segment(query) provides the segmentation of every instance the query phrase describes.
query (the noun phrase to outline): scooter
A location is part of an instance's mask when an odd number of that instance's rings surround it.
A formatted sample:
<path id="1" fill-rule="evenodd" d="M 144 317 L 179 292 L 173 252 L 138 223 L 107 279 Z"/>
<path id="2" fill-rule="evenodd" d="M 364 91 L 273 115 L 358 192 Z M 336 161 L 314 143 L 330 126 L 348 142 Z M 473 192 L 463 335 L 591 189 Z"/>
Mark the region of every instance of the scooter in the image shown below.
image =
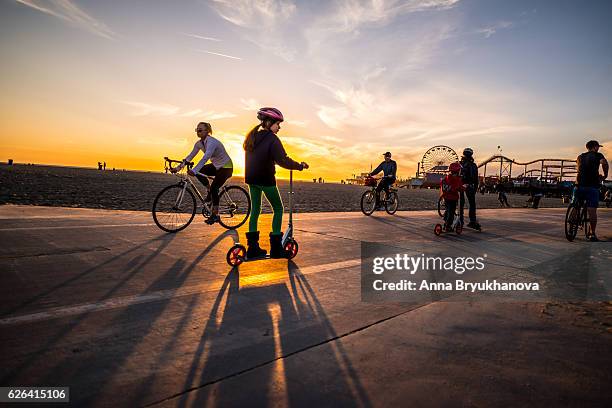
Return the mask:
<path id="1" fill-rule="evenodd" d="M 297 255 L 299 248 L 298 244 L 293 235 L 293 221 L 292 217 L 293 213 L 293 170 L 290 170 L 289 199 L 289 220 L 287 228 L 284 233 L 281 242 L 282 247 L 289 253 L 288 259 L 292 259 Z M 240 243 L 236 243 L 227 251 L 226 260 L 230 266 L 235 267 L 245 262 L 258 261 L 258 260 L 271 259 L 269 254 L 261 257 L 247 259 L 246 254 L 246 247 Z"/>
<path id="2" fill-rule="evenodd" d="M 450 227 L 450 229 L 445 229 L 443 225 L 439 223 L 435 225 L 434 230 L 435 236 L 439 236 L 443 233 L 455 232 L 458 236 L 459 235 L 463 232 L 463 226 L 461 222 L 459 214 L 456 212 L 452 223 Z"/>

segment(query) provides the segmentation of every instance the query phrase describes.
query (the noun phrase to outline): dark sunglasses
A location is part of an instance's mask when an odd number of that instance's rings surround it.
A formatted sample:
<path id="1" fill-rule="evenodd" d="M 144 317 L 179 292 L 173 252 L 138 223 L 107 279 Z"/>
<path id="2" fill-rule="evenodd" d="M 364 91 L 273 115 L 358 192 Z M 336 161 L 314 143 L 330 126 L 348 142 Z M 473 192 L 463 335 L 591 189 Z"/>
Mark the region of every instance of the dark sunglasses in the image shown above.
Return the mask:
<path id="1" fill-rule="evenodd" d="M 205 131 L 205 129 L 195 129 L 197 133 L 200 133 Z"/>

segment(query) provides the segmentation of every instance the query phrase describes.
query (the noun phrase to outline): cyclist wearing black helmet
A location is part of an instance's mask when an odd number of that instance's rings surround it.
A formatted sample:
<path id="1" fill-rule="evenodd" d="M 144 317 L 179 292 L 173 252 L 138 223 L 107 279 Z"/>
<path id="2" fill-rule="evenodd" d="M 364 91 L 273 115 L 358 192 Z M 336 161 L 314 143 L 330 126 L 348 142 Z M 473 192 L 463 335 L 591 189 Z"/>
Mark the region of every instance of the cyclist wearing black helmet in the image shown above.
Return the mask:
<path id="1" fill-rule="evenodd" d="M 586 143 L 587 152 L 581 154 L 577 159 L 577 176 L 576 183 L 575 198 L 584 199 L 586 202 L 591 228 L 591 234 L 588 240 L 594 242 L 598 241 L 595 231 L 597 222 L 597 210 L 599 202 L 599 189 L 602 181 L 606 179 L 608 175 L 609 167 L 607 160 L 602 153 L 598 153 L 601 146 L 596 140 L 592 140 Z M 600 164 L 604 174 L 600 176 L 599 171 Z"/>
<path id="2" fill-rule="evenodd" d="M 389 188 L 396 180 L 397 165 L 395 161 L 391 159 L 391 152 L 387 152 L 383 154 L 385 160 L 379 164 L 373 171 L 369 173 L 369 176 L 374 176 L 382 171 L 383 175 L 376 188 L 376 207 L 378 208 L 380 205 L 380 192 L 384 189 L 387 194 L 389 192 Z"/>
<path id="3" fill-rule="evenodd" d="M 476 193 L 479 182 L 478 173 L 478 168 L 473 158 L 473 150 L 469 147 L 464 149 L 462 157 L 460 162 L 462 167 L 462 174 L 463 182 L 466 186 L 465 192 L 462 192 L 460 198 L 460 218 L 463 225 L 463 212 L 466 196 L 469 204 L 469 221 L 467 227 L 479 230 L 482 228 L 477 221 L 476 214 Z"/>

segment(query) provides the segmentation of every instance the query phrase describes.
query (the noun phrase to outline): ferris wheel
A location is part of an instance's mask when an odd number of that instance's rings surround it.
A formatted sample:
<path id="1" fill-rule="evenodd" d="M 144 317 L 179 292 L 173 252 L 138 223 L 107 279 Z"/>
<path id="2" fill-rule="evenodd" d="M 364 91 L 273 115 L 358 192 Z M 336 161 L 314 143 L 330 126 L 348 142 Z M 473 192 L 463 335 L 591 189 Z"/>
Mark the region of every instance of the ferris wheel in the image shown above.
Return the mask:
<path id="1" fill-rule="evenodd" d="M 424 155 L 421 162 L 421 171 L 424 173 L 442 173 L 447 171 L 450 164 L 459 161 L 457 153 L 450 147 L 442 145 L 438 145 L 427 150 Z"/>

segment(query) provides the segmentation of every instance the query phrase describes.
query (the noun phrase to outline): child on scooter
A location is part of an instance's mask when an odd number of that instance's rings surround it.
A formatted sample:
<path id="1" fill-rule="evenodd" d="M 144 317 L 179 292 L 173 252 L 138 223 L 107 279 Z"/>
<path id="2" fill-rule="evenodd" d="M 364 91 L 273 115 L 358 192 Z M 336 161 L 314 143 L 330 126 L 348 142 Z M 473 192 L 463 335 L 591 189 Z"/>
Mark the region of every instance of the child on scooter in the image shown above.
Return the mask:
<path id="1" fill-rule="evenodd" d="M 258 220 L 261 210 L 261 200 L 263 192 L 273 209 L 272 231 L 270 235 L 270 258 L 287 258 L 288 254 L 281 244 L 282 237 L 281 226 L 282 228 L 283 204 L 276 184 L 275 173 L 275 164 L 288 169 L 300 170 L 307 169 L 308 165 L 304 162 L 299 163 L 288 157 L 282 144 L 277 134 L 280 129 L 280 124 L 285 119 L 279 109 L 264 107 L 258 111 L 257 117 L 261 122 L 248 133 L 243 145 L 245 152 L 245 181 L 249 188 L 252 207 L 249 222 L 249 230 L 247 234 L 247 243 L 248 247 L 246 257 L 251 259 L 266 256 L 266 251 L 259 246 Z"/>
<path id="2" fill-rule="evenodd" d="M 445 202 L 445 207 L 446 207 L 444 215 L 445 225 L 445 231 L 451 231 L 460 192 L 465 190 L 462 179 L 460 175 L 461 167 L 460 163 L 455 162 L 450 164 L 449 168 L 450 174 L 446 175 L 441 181 L 441 195 Z"/>

